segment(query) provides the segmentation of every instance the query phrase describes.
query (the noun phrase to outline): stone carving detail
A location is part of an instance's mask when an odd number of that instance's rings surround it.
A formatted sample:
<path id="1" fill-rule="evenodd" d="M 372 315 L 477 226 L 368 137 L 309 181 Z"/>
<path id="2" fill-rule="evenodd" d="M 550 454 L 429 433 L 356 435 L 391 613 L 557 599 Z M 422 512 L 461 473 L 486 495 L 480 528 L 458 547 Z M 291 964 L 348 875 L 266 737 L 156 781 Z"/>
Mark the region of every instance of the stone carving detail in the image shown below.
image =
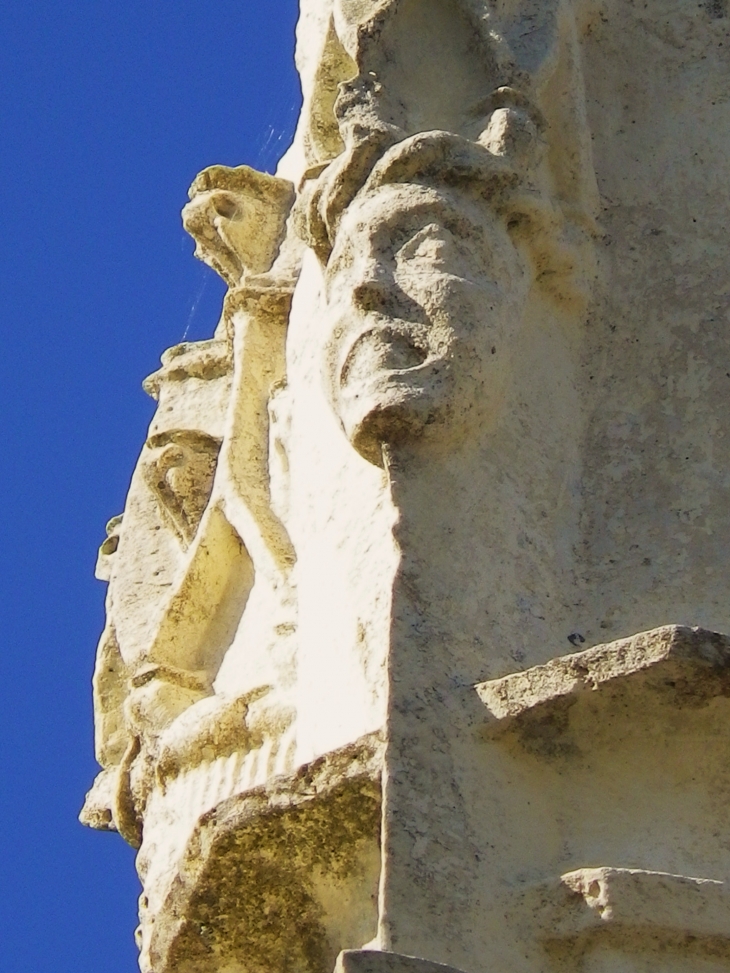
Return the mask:
<path id="1" fill-rule="evenodd" d="M 147 451 L 143 458 L 143 476 L 158 502 L 162 515 L 186 548 L 193 540 L 211 495 L 221 438 L 198 428 L 179 428 L 168 421 L 168 413 L 185 409 L 194 414 L 195 404 L 188 406 L 181 404 L 187 399 L 192 400 L 206 388 L 213 397 L 209 408 L 224 411 L 230 382 L 230 350 L 228 342 L 219 340 L 175 347 L 163 355 L 163 368 L 148 378 L 144 384 L 145 391 L 160 402 L 160 415 L 154 422 L 147 440 Z"/>
<path id="2" fill-rule="evenodd" d="M 93 684 L 99 773 L 81 814 L 85 824 L 118 832 L 135 847 L 142 888 L 138 937 L 142 973 L 480 973 L 486 966 L 523 973 L 700 970 L 728 965 L 727 721 L 730 657 L 725 541 L 730 525 L 728 497 L 726 278 L 730 193 L 713 179 L 730 153 L 730 132 L 718 112 L 729 78 L 719 51 L 725 23 L 702 7 L 672 10 L 611 1 L 602 7 L 552 0 L 497 5 L 481 0 L 303 0 L 296 53 L 304 97 L 298 131 L 276 174 L 212 165 L 195 179 L 182 217 L 199 257 L 229 286 L 212 338 L 170 348 L 144 386 L 158 404 L 121 515 L 109 521 L 96 572 L 109 586 Z"/>
<path id="3" fill-rule="evenodd" d="M 156 444 L 155 454 L 146 465 L 145 474 L 151 490 L 155 493 L 173 528 L 187 547 L 194 536 L 210 496 L 218 451 L 221 444 L 210 438 L 190 437 L 183 435 Z"/>
<path id="4" fill-rule="evenodd" d="M 190 201 L 183 210 L 183 225 L 196 241 L 196 255 L 211 267 L 232 287 L 238 286 L 245 274 L 255 274 L 268 271 L 284 238 L 285 220 L 293 199 L 293 187 L 287 182 L 244 166 L 236 168 L 212 166 L 200 173 L 189 189 Z"/>

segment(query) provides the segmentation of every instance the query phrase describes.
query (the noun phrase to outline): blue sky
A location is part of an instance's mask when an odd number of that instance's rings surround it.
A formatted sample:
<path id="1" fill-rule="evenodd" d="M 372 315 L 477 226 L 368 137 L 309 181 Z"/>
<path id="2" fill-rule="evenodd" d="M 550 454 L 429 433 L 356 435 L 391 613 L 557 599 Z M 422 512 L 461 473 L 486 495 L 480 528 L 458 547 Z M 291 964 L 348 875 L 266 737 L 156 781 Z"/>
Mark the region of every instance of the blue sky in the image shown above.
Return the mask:
<path id="1" fill-rule="evenodd" d="M 224 286 L 197 260 L 178 219 L 188 185 L 199 170 L 212 163 L 249 164 L 271 172 L 290 139 L 299 108 L 299 89 L 292 63 L 297 0 L 65 0 L 7 0 L 0 8 L 0 314 L 3 352 L 0 358 L 1 459 L 0 585 L 0 799 L 2 968 L 12 973 L 133 973 L 137 966 L 133 937 L 138 889 L 132 853 L 119 837 L 82 829 L 75 818 L 94 773 L 90 680 L 96 641 L 102 626 L 104 586 L 93 579 L 94 558 L 108 519 L 122 510 L 129 479 L 153 408 L 140 383 L 156 367 L 162 350 L 182 340 L 209 336 L 216 322 Z"/>

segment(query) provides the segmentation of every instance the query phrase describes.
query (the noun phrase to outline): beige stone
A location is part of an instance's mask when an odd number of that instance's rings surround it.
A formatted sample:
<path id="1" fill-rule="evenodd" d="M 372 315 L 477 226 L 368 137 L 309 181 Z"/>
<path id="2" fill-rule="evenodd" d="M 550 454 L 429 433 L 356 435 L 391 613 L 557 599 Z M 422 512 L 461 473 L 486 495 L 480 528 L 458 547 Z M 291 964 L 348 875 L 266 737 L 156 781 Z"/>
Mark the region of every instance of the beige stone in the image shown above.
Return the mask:
<path id="1" fill-rule="evenodd" d="M 102 767 L 81 816 L 92 827 L 117 830 L 136 847 L 143 888 L 138 935 L 142 973 L 545 973 L 713 973 L 728 966 L 730 639 L 727 590 L 729 357 L 726 323 L 730 193 L 722 175 L 730 146 L 725 12 L 723 6 L 533 1 L 496 5 L 480 0 L 302 0 L 296 54 L 304 101 L 295 139 L 274 177 L 245 167 L 210 166 L 194 181 L 182 219 L 203 259 L 229 286 L 212 338 L 171 348 L 144 387 L 158 401 L 121 516 L 109 522 L 96 570 L 110 585 L 94 680 L 97 759 Z"/>
<path id="2" fill-rule="evenodd" d="M 236 168 L 213 166 L 199 173 L 189 191 L 190 201 L 182 213 L 184 227 L 196 240 L 195 254 L 223 277 L 230 286 L 236 287 L 244 276 L 266 272 L 271 268 L 284 238 L 286 216 L 293 199 L 293 186 L 288 182 L 244 166 Z"/>
<path id="3" fill-rule="evenodd" d="M 602 697 L 609 697 L 611 705 L 629 706 L 635 700 L 643 707 L 654 697 L 664 697 L 672 708 L 699 707 L 714 697 L 730 694 L 730 638 L 716 633 L 676 626 L 667 627 L 552 660 L 545 664 L 479 685 L 475 688 L 496 727 L 511 729 L 528 724 L 530 720 L 549 719 L 552 713 L 563 713 L 585 694 L 594 695 L 593 702 Z"/>
<path id="4" fill-rule="evenodd" d="M 336 973 L 454 973 L 453 968 L 417 957 L 413 957 L 380 950 L 368 949 L 342 951 L 338 957 L 335 967 Z"/>
<path id="5" fill-rule="evenodd" d="M 730 900 L 725 882 L 632 869 L 592 868 L 566 873 L 553 886 L 532 890 L 524 898 L 535 900 L 537 917 L 545 941 L 574 940 L 580 937 L 601 936 L 620 937 L 625 941 L 633 935 L 639 940 L 674 936 L 681 940 L 708 940 L 712 946 L 729 939 Z"/>

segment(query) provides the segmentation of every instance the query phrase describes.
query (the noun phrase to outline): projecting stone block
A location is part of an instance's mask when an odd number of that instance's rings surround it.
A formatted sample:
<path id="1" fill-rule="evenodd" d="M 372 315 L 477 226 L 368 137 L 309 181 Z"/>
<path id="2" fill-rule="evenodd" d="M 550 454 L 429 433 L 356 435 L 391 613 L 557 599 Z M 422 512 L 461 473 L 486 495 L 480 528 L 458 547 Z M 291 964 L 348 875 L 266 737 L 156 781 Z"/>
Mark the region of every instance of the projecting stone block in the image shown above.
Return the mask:
<path id="1" fill-rule="evenodd" d="M 344 950 L 339 954 L 335 967 L 335 973 L 462 973 L 453 967 L 421 958 L 400 954 L 395 952 L 367 949 L 360 950 Z"/>
<path id="2" fill-rule="evenodd" d="M 144 973 L 217 973 L 229 963 L 260 973 L 276 973 L 291 968 L 310 973 L 331 969 L 340 950 L 347 942 L 372 939 L 376 932 L 381 808 L 380 781 L 382 754 L 378 739 L 368 739 L 291 773 L 274 778 L 269 784 L 224 799 L 193 821 L 188 833 L 181 832 L 180 857 L 166 877 L 164 895 L 143 902 L 140 963 Z M 158 805 L 157 813 L 185 821 L 179 790 L 170 789 L 166 810 Z M 214 785 L 215 766 L 200 766 L 193 786 L 197 791 Z M 159 845 L 153 867 L 158 867 L 163 853 L 169 859 L 176 844 L 172 833 L 165 850 Z M 163 885 L 160 874 L 155 886 Z"/>
<path id="3" fill-rule="evenodd" d="M 624 639 L 554 659 L 545 664 L 477 685 L 475 690 L 487 709 L 485 734 L 494 740 L 505 734 L 515 735 L 528 746 L 547 753 L 557 747 L 564 753 L 585 749 L 591 745 L 591 737 L 580 737 L 571 732 L 569 710 L 577 704 L 590 708 L 598 717 L 592 741 L 616 728 L 618 735 L 631 714 L 638 724 L 649 707 L 658 718 L 663 707 L 668 718 L 679 709 L 704 707 L 714 699 L 730 697 L 730 638 L 720 633 L 682 626 L 665 626 Z"/>
<path id="4" fill-rule="evenodd" d="M 581 936 L 615 934 L 625 939 L 633 935 L 666 940 L 687 939 L 722 940 L 730 949 L 730 891 L 726 883 L 721 881 L 635 869 L 602 867 L 580 869 L 563 874 L 558 881 L 543 883 L 529 890 L 524 897 L 524 906 L 533 914 L 538 936 L 544 941 L 576 939 Z"/>

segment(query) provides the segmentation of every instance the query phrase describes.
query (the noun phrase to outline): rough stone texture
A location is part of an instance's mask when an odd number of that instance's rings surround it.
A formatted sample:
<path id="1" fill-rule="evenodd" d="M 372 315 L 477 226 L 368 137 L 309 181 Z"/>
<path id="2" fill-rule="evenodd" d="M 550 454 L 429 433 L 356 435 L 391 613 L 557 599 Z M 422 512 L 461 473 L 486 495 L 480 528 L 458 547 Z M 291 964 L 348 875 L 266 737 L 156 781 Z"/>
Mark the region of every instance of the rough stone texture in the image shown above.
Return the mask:
<path id="1" fill-rule="evenodd" d="M 726 941 L 725 950 L 730 949 L 730 896 L 725 882 L 631 869 L 596 868 L 579 870 L 561 875 L 560 882 L 532 889 L 525 895 L 525 905 L 532 899 L 544 940 L 571 940 L 583 936 L 610 935 L 627 939 L 633 934 L 640 938 L 658 934 L 658 938 L 668 934 L 687 940 Z"/>
<path id="2" fill-rule="evenodd" d="M 419 958 L 380 950 L 365 949 L 361 950 L 345 950 L 339 954 L 335 968 L 335 973 L 459 973 L 452 968 L 448 966 Z"/>
<path id="3" fill-rule="evenodd" d="M 376 927 L 379 872 L 380 788 L 380 748 L 377 740 L 367 740 L 329 755 L 291 774 L 221 802 L 198 820 L 170 888 L 142 934 L 142 955 L 153 969 L 168 969 L 183 973 L 216 973 L 230 953 L 248 958 L 248 968 L 261 972 L 291 968 L 312 971 L 331 967 L 344 942 L 371 937 Z"/>
<path id="4" fill-rule="evenodd" d="M 495 729 L 522 729 L 533 723 L 542 724 L 556 714 L 563 714 L 584 694 L 597 694 L 594 705 L 600 697 L 610 697 L 607 706 L 625 709 L 633 702 L 646 707 L 656 695 L 665 696 L 668 706 L 677 709 L 687 706 L 699 707 L 717 696 L 730 697 L 730 637 L 697 628 L 667 626 L 656 630 L 552 660 L 546 664 L 475 686 L 476 691 L 486 707 Z"/>
<path id="5" fill-rule="evenodd" d="M 724 4 L 569 0 L 303 0 L 296 54 L 304 96 L 297 134 L 276 175 L 212 165 L 194 181 L 182 217 L 200 256 L 230 287 L 212 338 L 171 348 L 144 387 L 158 402 L 121 517 L 109 521 L 96 572 L 110 584 L 94 679 L 97 757 L 102 768 L 81 815 L 90 826 L 116 830 L 139 849 L 141 968 L 146 973 L 409 973 L 573 970 L 583 973 L 713 973 L 729 963 L 727 923 L 730 679 L 730 602 L 727 598 L 730 376 L 728 286 L 730 35 Z"/>

